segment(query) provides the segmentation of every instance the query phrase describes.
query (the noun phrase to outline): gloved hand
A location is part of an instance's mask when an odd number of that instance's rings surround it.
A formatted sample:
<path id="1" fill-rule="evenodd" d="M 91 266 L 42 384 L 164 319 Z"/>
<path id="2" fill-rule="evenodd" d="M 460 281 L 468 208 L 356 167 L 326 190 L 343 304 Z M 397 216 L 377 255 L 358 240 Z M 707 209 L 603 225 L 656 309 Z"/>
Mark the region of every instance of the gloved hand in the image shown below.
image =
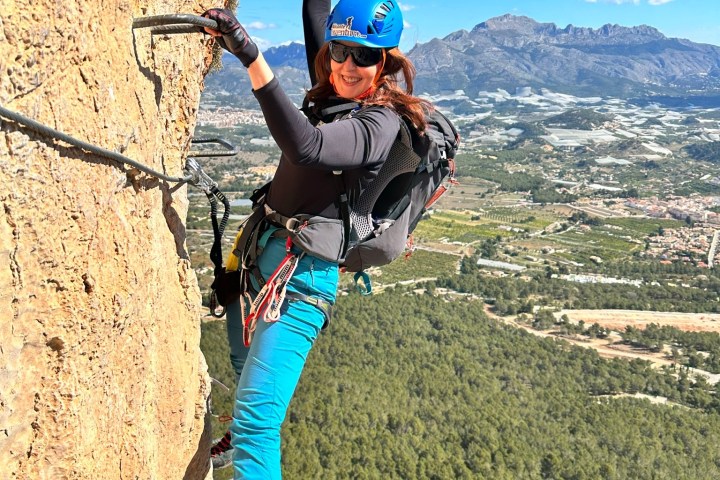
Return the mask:
<path id="1" fill-rule="evenodd" d="M 228 51 L 236 56 L 246 68 L 257 59 L 259 52 L 257 45 L 251 39 L 243 27 L 231 11 L 227 9 L 212 8 L 202 14 L 202 16 L 216 21 L 218 25 L 218 30 L 210 32 L 215 37 L 215 41 Z"/>

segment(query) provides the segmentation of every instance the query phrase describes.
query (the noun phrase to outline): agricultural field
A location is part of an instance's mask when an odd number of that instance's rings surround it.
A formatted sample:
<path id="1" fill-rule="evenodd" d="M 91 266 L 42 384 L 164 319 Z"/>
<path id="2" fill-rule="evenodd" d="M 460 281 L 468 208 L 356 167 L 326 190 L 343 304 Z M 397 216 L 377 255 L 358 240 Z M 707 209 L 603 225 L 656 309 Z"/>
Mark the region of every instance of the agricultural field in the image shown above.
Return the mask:
<path id="1" fill-rule="evenodd" d="M 440 251 L 417 248 L 409 257 L 402 257 L 386 266 L 372 269 L 368 271 L 374 284 L 380 285 L 384 287 L 404 282 L 413 283 L 436 278 L 440 276 L 447 276 L 456 274 L 459 269 L 459 265 L 462 255 L 455 253 L 444 253 Z M 349 273 L 344 276 L 353 277 Z"/>
<path id="2" fill-rule="evenodd" d="M 549 266 L 578 272 L 607 263 L 632 262 L 646 247 L 646 239 L 662 230 L 682 227 L 686 222 L 670 219 L 630 217 L 617 217 L 605 218 L 598 224 L 589 225 L 570 221 L 569 216 L 578 211 L 567 206 L 559 205 L 546 206 L 522 204 L 515 207 L 488 205 L 496 203 L 493 198 L 479 199 L 473 207 L 460 210 L 444 209 L 453 197 L 449 194 L 440 201 L 440 206 L 418 225 L 413 237 L 416 249 L 409 258 L 401 258 L 389 265 L 369 270 L 374 285 L 386 285 L 451 275 L 457 272 L 460 260 L 464 257 L 476 255 L 487 258 L 484 248 L 490 243 L 494 246 L 492 259 L 531 269 L 542 270 Z M 212 267 L 208 255 L 213 239 L 209 218 L 209 207 L 205 198 L 199 195 L 191 204 L 188 223 L 188 246 L 201 288 L 205 294 L 212 280 Z M 223 245 L 224 256 L 229 251 L 242 215 L 234 215 L 226 230 Z M 352 288 L 352 274 L 343 274 L 339 288 Z M 504 195 L 502 199 L 508 202 L 508 196 Z"/>
<path id="3" fill-rule="evenodd" d="M 660 229 L 664 229 L 679 228 L 687 224 L 683 221 L 671 219 L 635 218 L 609 218 L 604 221 L 606 228 L 614 228 L 623 234 L 631 237 L 636 240 L 643 240 L 646 236 L 657 234 Z"/>
<path id="4" fill-rule="evenodd" d="M 516 210 L 504 207 L 500 208 L 488 208 L 478 212 L 466 210 L 459 211 L 451 210 L 435 210 L 430 217 L 430 221 L 424 221 L 418 225 L 415 235 L 420 242 L 435 242 L 440 241 L 470 244 L 488 238 L 499 237 L 503 239 L 513 238 L 525 234 L 537 233 L 561 218 L 548 212 L 540 210 L 536 211 L 522 207 Z"/>

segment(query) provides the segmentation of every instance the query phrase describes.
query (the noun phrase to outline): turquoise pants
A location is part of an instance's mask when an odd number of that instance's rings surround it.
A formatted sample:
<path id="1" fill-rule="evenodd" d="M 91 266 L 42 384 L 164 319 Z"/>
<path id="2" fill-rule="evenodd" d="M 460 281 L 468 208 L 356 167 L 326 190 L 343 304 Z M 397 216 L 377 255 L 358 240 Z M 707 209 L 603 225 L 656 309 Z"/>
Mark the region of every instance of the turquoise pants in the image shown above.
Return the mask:
<path id="1" fill-rule="evenodd" d="M 244 347 L 242 333 L 243 328 L 239 302 L 230 305 L 227 310 L 227 323 L 231 362 L 239 378 L 237 388 L 231 431 L 232 435 L 234 474 L 234 479 L 281 479 L 280 429 L 309 352 L 325 321 L 325 316 L 319 308 L 302 301 L 286 301 L 278 321 L 271 324 L 259 319 L 249 348 Z M 300 262 L 288 286 L 288 290 L 321 298 L 331 303 L 335 302 L 338 279 L 338 265 L 307 255 Z M 272 238 L 267 244 L 258 262 L 263 276 L 267 279 L 286 255 L 284 240 Z"/>

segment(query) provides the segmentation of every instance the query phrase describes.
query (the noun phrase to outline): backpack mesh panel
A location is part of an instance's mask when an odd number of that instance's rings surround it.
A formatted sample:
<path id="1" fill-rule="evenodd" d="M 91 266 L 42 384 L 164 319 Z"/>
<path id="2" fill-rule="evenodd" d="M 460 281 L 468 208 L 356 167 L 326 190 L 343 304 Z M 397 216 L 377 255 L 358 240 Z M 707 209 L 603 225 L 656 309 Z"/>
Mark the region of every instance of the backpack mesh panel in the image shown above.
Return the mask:
<path id="1" fill-rule="evenodd" d="M 391 181 L 399 175 L 409 172 L 414 172 L 420 162 L 420 158 L 408 145 L 410 144 L 409 133 L 403 124 L 400 130 L 402 137 L 402 141 L 396 141 L 393 145 L 386 160 L 379 171 L 377 176 L 361 194 L 351 208 L 350 217 L 352 228 L 351 238 L 361 241 L 369 237 L 376 228 L 373 222 L 372 212 L 377 200 Z"/>

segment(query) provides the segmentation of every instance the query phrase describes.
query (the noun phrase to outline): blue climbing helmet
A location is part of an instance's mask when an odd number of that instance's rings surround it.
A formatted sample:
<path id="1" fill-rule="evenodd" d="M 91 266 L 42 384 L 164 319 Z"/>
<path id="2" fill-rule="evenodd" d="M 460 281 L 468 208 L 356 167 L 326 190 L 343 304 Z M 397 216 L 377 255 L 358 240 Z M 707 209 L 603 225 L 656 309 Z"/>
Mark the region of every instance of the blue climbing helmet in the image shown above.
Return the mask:
<path id="1" fill-rule="evenodd" d="M 396 0 L 340 0 L 328 16 L 325 32 L 325 41 L 351 41 L 367 47 L 380 48 L 393 48 L 398 46 L 403 28 L 403 19 L 400 7 Z"/>

